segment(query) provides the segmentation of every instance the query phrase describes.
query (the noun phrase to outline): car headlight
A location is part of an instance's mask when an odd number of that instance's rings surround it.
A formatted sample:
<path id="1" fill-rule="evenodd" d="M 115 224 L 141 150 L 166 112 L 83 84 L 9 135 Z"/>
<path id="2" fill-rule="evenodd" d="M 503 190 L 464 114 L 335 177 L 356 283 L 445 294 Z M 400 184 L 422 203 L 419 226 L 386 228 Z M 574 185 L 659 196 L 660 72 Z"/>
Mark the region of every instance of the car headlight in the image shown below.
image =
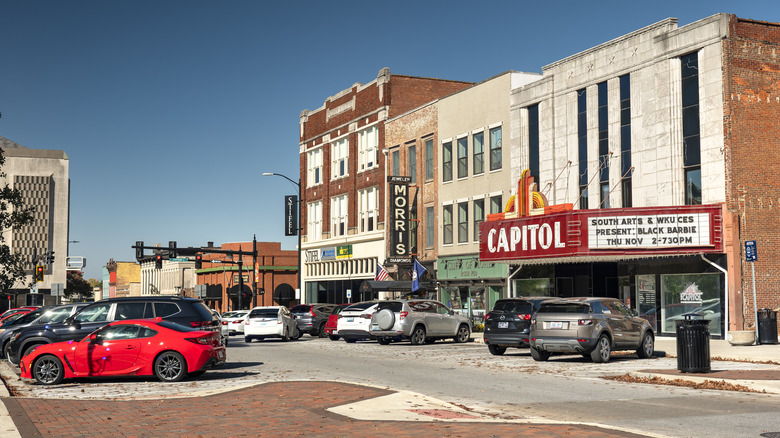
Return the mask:
<path id="1" fill-rule="evenodd" d="M 16 333 L 14 334 L 13 334 L 9 342 L 12 342 L 16 340 L 22 334 L 20 333 Z"/>

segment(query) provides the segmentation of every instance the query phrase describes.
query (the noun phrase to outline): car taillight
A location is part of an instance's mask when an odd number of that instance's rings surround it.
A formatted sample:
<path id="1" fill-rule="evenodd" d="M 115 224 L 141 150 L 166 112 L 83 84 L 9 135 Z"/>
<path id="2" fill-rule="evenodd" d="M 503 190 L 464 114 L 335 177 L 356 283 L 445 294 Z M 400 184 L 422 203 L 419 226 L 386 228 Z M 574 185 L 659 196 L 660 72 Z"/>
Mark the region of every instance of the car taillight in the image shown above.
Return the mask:
<path id="1" fill-rule="evenodd" d="M 370 314 L 362 314 L 361 313 L 360 318 L 367 319 L 371 319 L 372 315 Z"/>
<path id="2" fill-rule="evenodd" d="M 190 323 L 193 328 L 209 327 L 211 325 L 212 321 L 194 321 Z"/>
<path id="3" fill-rule="evenodd" d="M 484 318 L 485 320 L 486 321 L 492 317 L 492 315 L 488 314 L 486 314 Z"/>
<path id="4" fill-rule="evenodd" d="M 244 322 L 243 320 L 239 320 L 235 321 L 236 324 L 240 324 Z"/>
<path id="5" fill-rule="evenodd" d="M 185 338 L 186 340 L 191 342 L 194 343 L 204 345 L 209 345 L 213 343 L 215 339 L 216 335 L 208 335 L 210 336 L 206 336 L 194 338 Z"/>
<path id="6" fill-rule="evenodd" d="M 277 324 L 282 324 L 283 321 L 282 320 L 281 316 L 278 316 L 277 320 Z"/>
<path id="7" fill-rule="evenodd" d="M 228 321 L 222 321 L 222 325 L 228 325 Z"/>
<path id="8" fill-rule="evenodd" d="M 593 325 L 593 320 L 589 319 L 581 319 L 579 320 L 578 321 L 578 325 L 583 326 Z"/>
<path id="9" fill-rule="evenodd" d="M 531 319 L 531 315 L 529 314 L 518 314 L 517 317 L 522 320 L 529 320 Z"/>
<path id="10" fill-rule="evenodd" d="M 408 312 L 404 311 L 401 311 L 399 315 L 400 319 L 400 320 L 404 320 L 407 315 L 408 317 Z"/>
<path id="11" fill-rule="evenodd" d="M 316 317 L 316 315 L 312 308 L 309 312 L 310 316 L 315 317 Z"/>

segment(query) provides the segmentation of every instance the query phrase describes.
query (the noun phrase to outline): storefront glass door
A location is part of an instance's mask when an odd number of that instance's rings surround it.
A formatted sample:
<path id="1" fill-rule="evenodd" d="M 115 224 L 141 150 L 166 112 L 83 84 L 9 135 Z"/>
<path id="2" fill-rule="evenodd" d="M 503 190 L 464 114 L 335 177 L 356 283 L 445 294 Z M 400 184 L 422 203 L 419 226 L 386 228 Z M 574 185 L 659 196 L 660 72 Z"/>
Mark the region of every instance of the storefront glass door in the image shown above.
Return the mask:
<path id="1" fill-rule="evenodd" d="M 676 321 L 684 319 L 684 314 L 693 313 L 701 315 L 700 317 L 709 321 L 709 330 L 711 335 L 721 335 L 722 313 L 720 274 L 713 273 L 709 274 L 683 274 L 661 275 L 661 307 L 662 333 L 676 333 Z"/>

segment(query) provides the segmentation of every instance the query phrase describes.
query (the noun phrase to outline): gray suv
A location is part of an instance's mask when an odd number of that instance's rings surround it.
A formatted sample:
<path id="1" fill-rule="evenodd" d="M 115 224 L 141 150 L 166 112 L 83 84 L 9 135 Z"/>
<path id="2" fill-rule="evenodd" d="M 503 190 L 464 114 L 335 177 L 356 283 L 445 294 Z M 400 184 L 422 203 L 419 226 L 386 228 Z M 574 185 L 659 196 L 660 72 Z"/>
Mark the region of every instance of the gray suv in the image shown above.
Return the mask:
<path id="1" fill-rule="evenodd" d="M 434 342 L 438 339 L 452 338 L 455 342 L 464 343 L 470 340 L 472 328 L 470 319 L 457 314 L 445 305 L 435 300 L 421 299 L 414 300 L 397 300 L 379 301 L 376 312 L 372 315 L 369 332 L 381 345 L 386 345 L 394 340 L 409 339 L 414 346 Z"/>
<path id="2" fill-rule="evenodd" d="M 542 303 L 531 322 L 531 354 L 534 360 L 546 361 L 552 353 L 579 354 L 590 358 L 595 362 L 609 362 L 612 350 L 635 350 L 641 359 L 652 357 L 654 353 L 654 333 L 648 321 L 637 316 L 636 312 L 629 310 L 619 299 L 591 297 L 561 299 Z"/>

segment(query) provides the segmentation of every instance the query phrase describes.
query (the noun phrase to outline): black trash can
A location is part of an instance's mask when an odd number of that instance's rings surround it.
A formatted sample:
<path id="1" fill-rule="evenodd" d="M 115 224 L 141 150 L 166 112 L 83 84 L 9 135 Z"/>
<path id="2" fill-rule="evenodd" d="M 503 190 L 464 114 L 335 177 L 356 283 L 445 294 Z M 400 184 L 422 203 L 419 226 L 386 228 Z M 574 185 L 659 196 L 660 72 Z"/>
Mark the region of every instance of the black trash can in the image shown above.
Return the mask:
<path id="1" fill-rule="evenodd" d="M 777 325 L 777 319 L 776 314 L 777 312 L 767 308 L 758 309 L 758 344 L 778 344 Z"/>
<path id="2" fill-rule="evenodd" d="M 683 320 L 676 321 L 677 349 L 677 356 L 678 370 L 684 373 L 707 373 L 711 371 L 709 340 L 710 342 L 709 321 L 704 319 L 699 318 L 703 315 L 697 314 L 686 314 Z"/>

